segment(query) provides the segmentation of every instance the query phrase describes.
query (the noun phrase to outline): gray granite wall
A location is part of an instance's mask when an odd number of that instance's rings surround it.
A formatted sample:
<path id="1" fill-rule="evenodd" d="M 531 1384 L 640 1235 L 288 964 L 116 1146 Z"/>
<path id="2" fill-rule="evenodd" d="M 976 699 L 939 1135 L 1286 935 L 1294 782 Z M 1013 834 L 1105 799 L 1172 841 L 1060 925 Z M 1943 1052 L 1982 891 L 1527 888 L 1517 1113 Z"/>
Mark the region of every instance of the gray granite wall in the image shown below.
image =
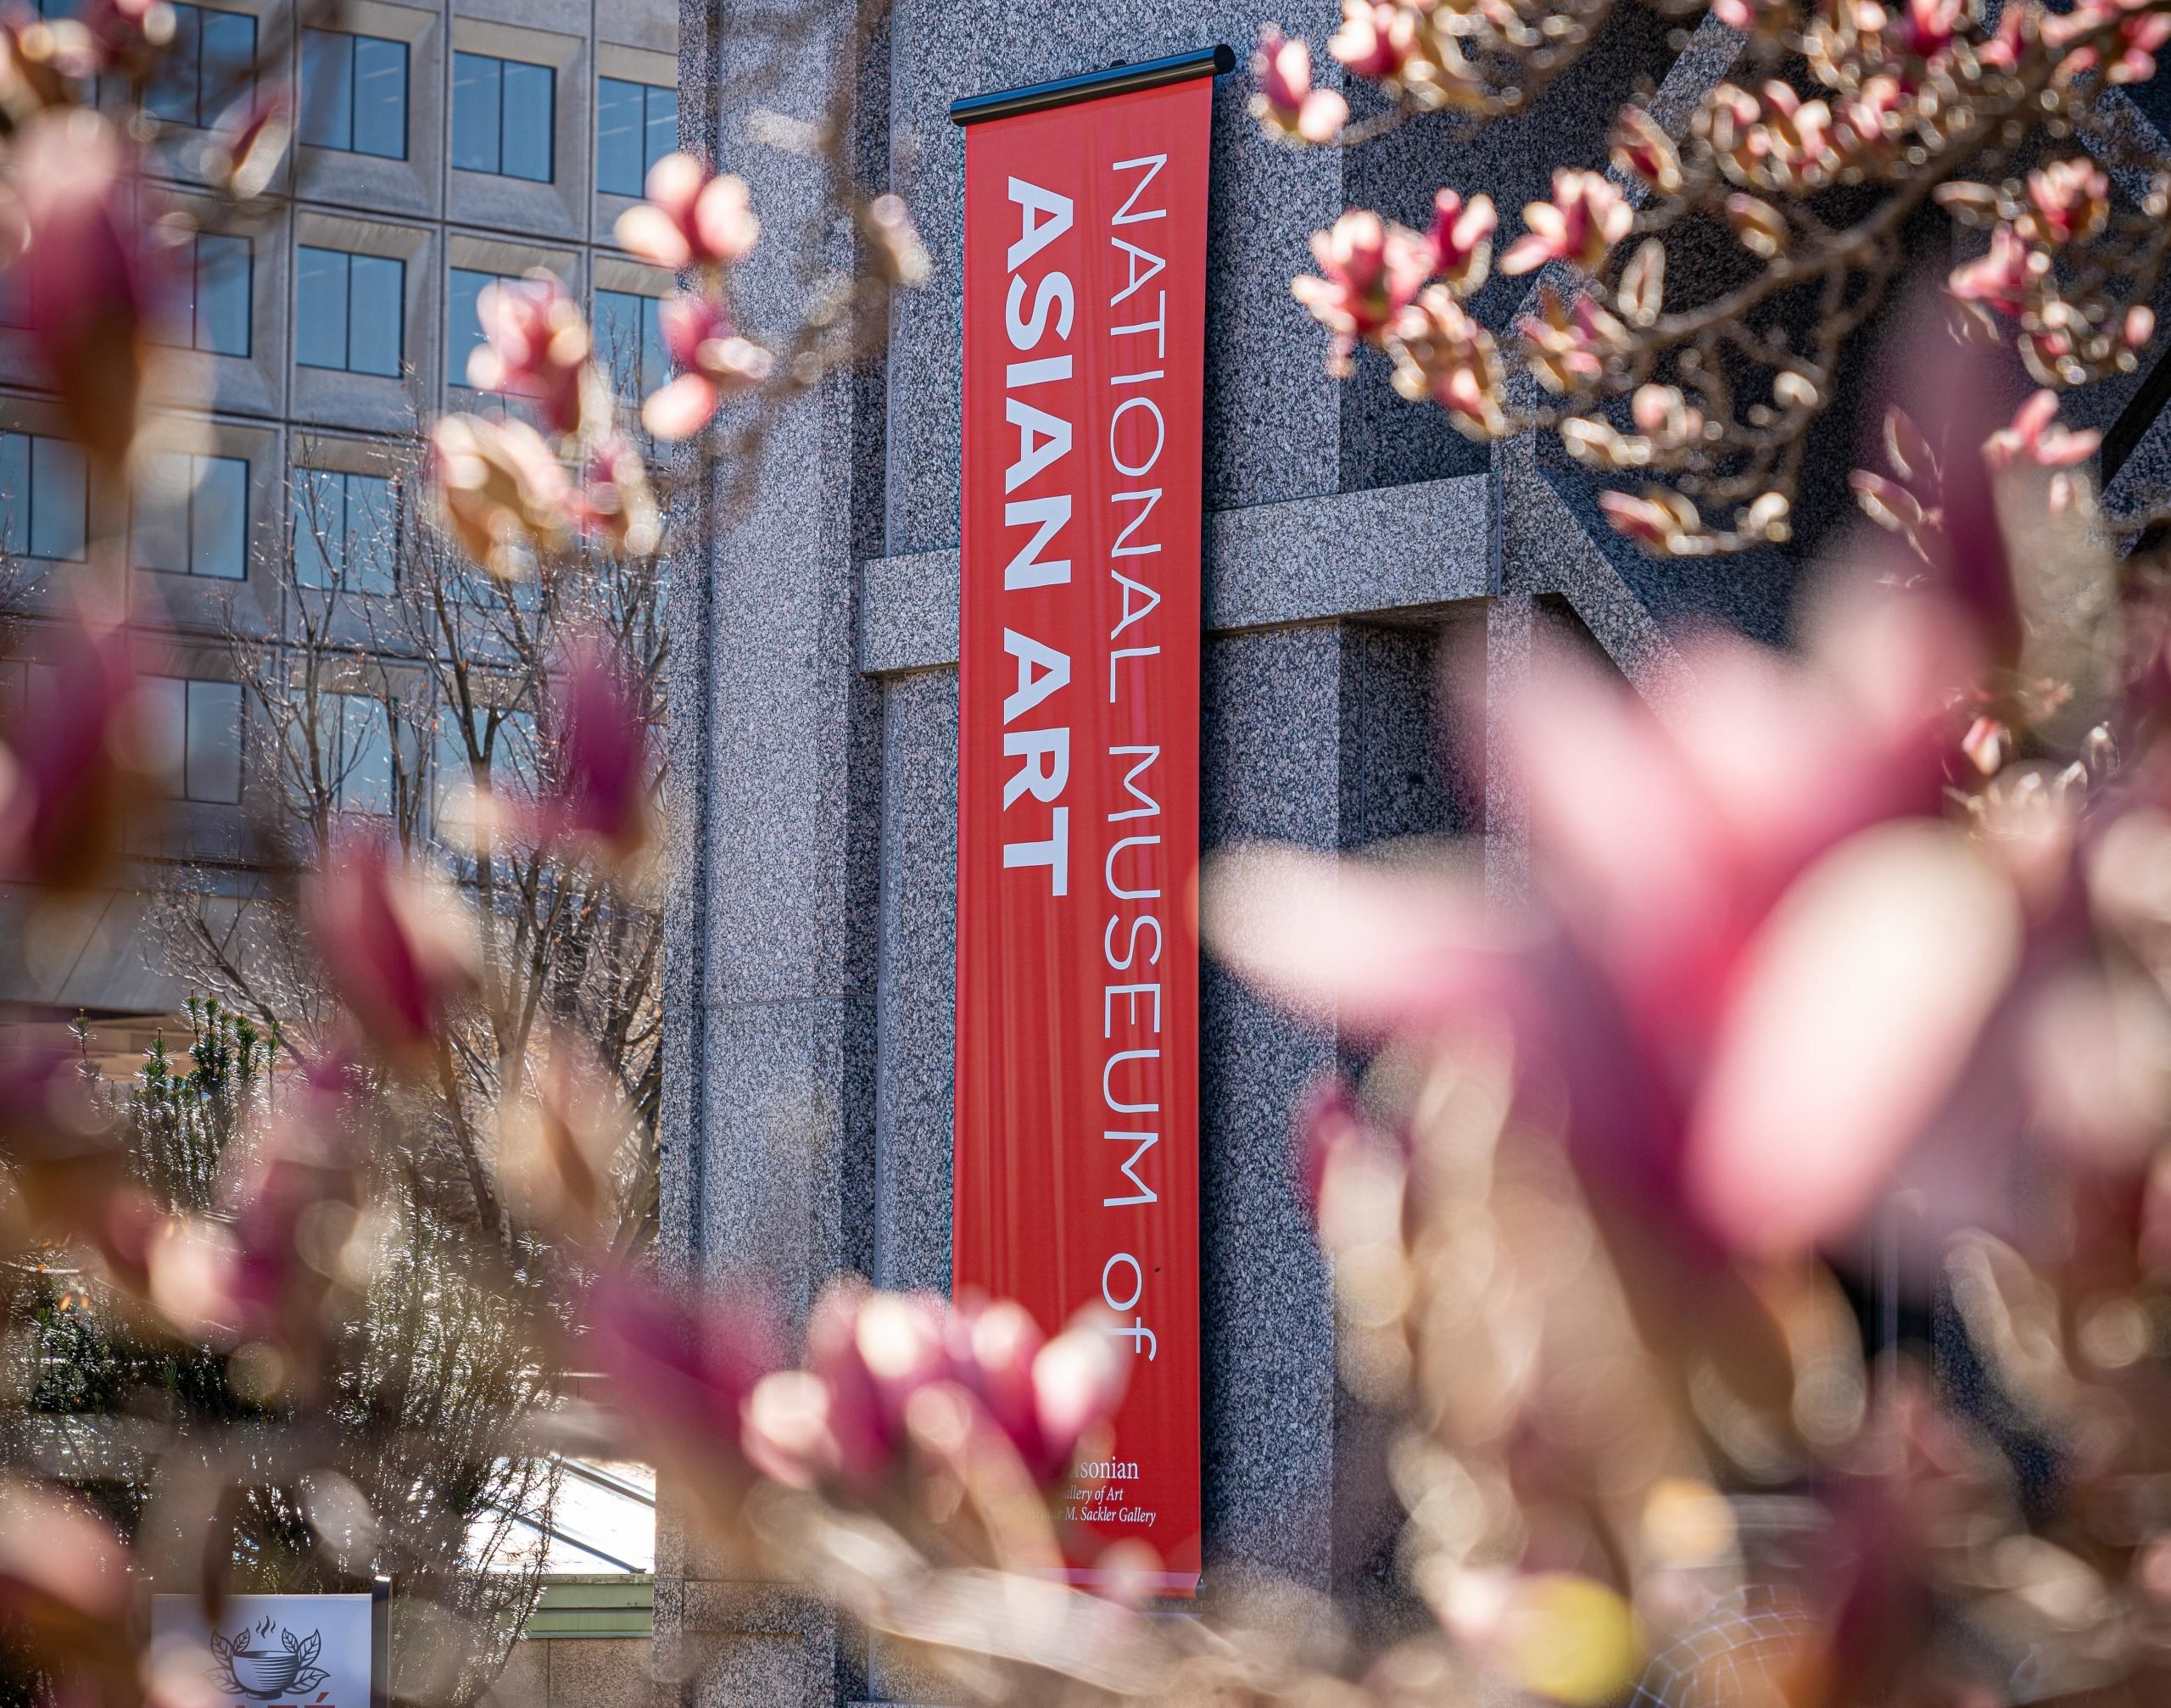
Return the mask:
<path id="1" fill-rule="evenodd" d="M 796 1310 L 829 1275 L 856 1268 L 887 1287 L 943 1288 L 949 1275 L 963 135 L 944 116 L 954 97 L 1225 41 L 1245 51 L 1258 26 L 1255 5 L 1119 0 L 1085 8 L 1001 0 L 898 0 L 861 74 L 859 152 L 910 197 L 935 264 L 930 285 L 896 305 L 887 357 L 866 375 L 835 378 L 788 410 L 763 449 L 758 503 L 712 491 L 700 543 L 684 552 L 673 723 L 680 814 L 669 941 L 665 1137 L 667 1250 L 690 1274 L 754 1274 Z M 1384 200 L 1415 219 L 1430 189 L 1421 149 L 1365 165 L 1270 145 L 1244 114 L 1242 78 L 1225 80 L 1215 99 L 1205 461 L 1203 834 L 1208 846 L 1253 836 L 1348 849 L 1392 838 L 1487 830 L 1493 870 L 1515 881 L 1516 801 L 1487 760 L 1487 685 L 1515 679 L 1545 609 L 1567 611 L 1655 695 L 1686 692 L 1665 622 L 1624 583 L 1526 444 L 1486 454 L 1443 438 L 1438 421 L 1322 372 L 1318 336 L 1287 291 L 1311 234 L 1351 199 Z M 1269 1009 L 1209 967 L 1202 990 L 1204 1488 L 1209 1594 L 1269 1575 L 1320 1588 L 1384 1576 L 1376 1439 L 1337 1397 L 1328 1281 L 1292 1180 L 1292 1112 L 1342 1047 Z M 927 1700 L 932 1686 L 898 1675 L 817 1610 L 675 1543 L 666 1492 L 657 1649 L 664 1675 L 698 1704 Z M 817 206 L 809 163 L 751 140 L 755 109 L 812 117 L 834 48 L 818 36 L 784 76 L 739 77 L 748 16 L 687 0 L 683 103 L 690 139 L 751 177 L 768 237 L 745 282 L 751 321 L 782 313 Z M 1605 86 L 1664 70 L 1662 42 L 1625 35 L 1524 128 L 1582 151 Z M 1471 159 L 1510 205 L 1543 183 L 1540 164 Z M 1329 0 L 1302 0 L 1280 20 L 1321 42 L 1340 10 Z"/>

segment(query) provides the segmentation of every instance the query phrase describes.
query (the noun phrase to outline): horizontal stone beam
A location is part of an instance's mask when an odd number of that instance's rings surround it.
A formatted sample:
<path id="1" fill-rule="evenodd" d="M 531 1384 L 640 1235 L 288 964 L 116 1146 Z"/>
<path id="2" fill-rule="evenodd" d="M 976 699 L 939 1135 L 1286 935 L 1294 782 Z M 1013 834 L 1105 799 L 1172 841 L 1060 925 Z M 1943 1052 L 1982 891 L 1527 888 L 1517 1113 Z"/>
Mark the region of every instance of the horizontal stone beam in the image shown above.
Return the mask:
<path id="1" fill-rule="evenodd" d="M 1414 612 L 1491 592 L 1489 478 L 1481 474 L 1391 488 L 1271 503 L 1208 515 L 1204 544 L 1203 627 L 1208 633 L 1225 633 L 1342 618 Z M 955 665 L 957 655 L 958 553 L 951 548 L 863 562 L 859 643 L 860 669 L 885 675 Z"/>

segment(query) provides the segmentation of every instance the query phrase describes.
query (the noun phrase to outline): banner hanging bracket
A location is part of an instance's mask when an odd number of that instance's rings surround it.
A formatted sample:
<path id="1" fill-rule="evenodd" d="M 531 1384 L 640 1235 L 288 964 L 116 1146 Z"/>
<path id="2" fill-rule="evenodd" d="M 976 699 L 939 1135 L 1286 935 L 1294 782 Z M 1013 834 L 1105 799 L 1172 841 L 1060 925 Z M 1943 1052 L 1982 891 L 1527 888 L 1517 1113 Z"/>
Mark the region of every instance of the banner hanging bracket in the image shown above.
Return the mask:
<path id="1" fill-rule="evenodd" d="M 959 98 L 947 109 L 952 121 L 961 126 L 1115 94 L 1147 89 L 1203 76 L 1223 75 L 1235 69 L 1236 55 L 1227 44 L 1217 44 L 1160 59 L 1116 65 L 1020 88 Z"/>

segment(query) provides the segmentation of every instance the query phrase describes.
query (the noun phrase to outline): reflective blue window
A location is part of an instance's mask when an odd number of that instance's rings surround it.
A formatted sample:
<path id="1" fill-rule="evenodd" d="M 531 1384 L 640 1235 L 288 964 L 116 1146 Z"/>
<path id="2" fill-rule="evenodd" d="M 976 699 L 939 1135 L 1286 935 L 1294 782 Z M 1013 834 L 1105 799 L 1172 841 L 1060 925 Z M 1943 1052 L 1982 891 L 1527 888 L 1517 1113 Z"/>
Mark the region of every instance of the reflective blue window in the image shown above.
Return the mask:
<path id="1" fill-rule="evenodd" d="M 550 181 L 554 176 L 555 71 L 550 67 L 469 53 L 455 53 L 452 164 L 457 169 L 538 181 Z"/>
<path id="2" fill-rule="evenodd" d="M 594 334 L 596 352 L 611 375 L 616 393 L 622 398 L 641 398 L 661 386 L 670 377 L 670 364 L 663 345 L 660 325 L 660 299 L 643 294 L 599 288 L 594 293 Z"/>
<path id="3" fill-rule="evenodd" d="M 390 482 L 387 477 L 325 470 L 299 469 L 295 478 L 294 551 L 297 580 L 301 586 L 315 589 L 338 588 L 366 594 L 389 594 L 393 590 L 396 550 L 396 521 Z"/>
<path id="4" fill-rule="evenodd" d="M 312 146 L 392 159 L 407 158 L 408 48 L 405 42 L 315 29 L 304 31 L 303 61 L 304 111 L 301 140 Z"/>
<path id="5" fill-rule="evenodd" d="M 42 435 L 0 433 L 0 552 L 48 559 L 80 560 L 86 555 L 87 488 L 83 454 L 71 441 Z"/>
<path id="6" fill-rule="evenodd" d="M 399 375 L 404 351 L 405 263 L 394 259 L 303 246 L 299 248 L 297 292 L 296 360 L 299 365 L 389 377 Z"/>
<path id="7" fill-rule="evenodd" d="M 243 458 L 170 454 L 153 459 L 138 495 L 135 533 L 135 560 L 138 567 L 215 578 L 244 579 L 248 567 L 248 466 Z"/>
<path id="8" fill-rule="evenodd" d="M 253 93 L 257 25 L 254 16 L 209 8 L 178 0 L 173 6 L 175 32 L 145 96 L 145 107 L 154 116 L 170 123 L 202 128 L 213 125 L 230 108 Z"/>
<path id="9" fill-rule="evenodd" d="M 606 77 L 600 80 L 598 134 L 598 186 L 605 193 L 631 197 L 642 195 L 647 172 L 658 159 L 677 149 L 677 89 Z"/>

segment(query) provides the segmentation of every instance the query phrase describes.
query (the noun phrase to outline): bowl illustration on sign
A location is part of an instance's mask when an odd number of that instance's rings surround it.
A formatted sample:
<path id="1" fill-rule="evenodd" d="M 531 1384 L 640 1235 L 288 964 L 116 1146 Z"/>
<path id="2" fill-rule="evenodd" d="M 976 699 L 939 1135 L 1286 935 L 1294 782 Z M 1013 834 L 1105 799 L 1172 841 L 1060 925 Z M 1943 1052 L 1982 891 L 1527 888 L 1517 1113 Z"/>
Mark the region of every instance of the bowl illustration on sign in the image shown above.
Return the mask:
<path id="1" fill-rule="evenodd" d="M 209 1641 L 217 1667 L 212 1675 L 222 1689 L 267 1702 L 285 1694 L 312 1691 L 326 1680 L 328 1674 L 315 1665 L 321 1647 L 321 1632 L 312 1631 L 302 1638 L 268 1616 L 252 1627 L 245 1627 L 230 1638 L 214 1630 Z"/>

